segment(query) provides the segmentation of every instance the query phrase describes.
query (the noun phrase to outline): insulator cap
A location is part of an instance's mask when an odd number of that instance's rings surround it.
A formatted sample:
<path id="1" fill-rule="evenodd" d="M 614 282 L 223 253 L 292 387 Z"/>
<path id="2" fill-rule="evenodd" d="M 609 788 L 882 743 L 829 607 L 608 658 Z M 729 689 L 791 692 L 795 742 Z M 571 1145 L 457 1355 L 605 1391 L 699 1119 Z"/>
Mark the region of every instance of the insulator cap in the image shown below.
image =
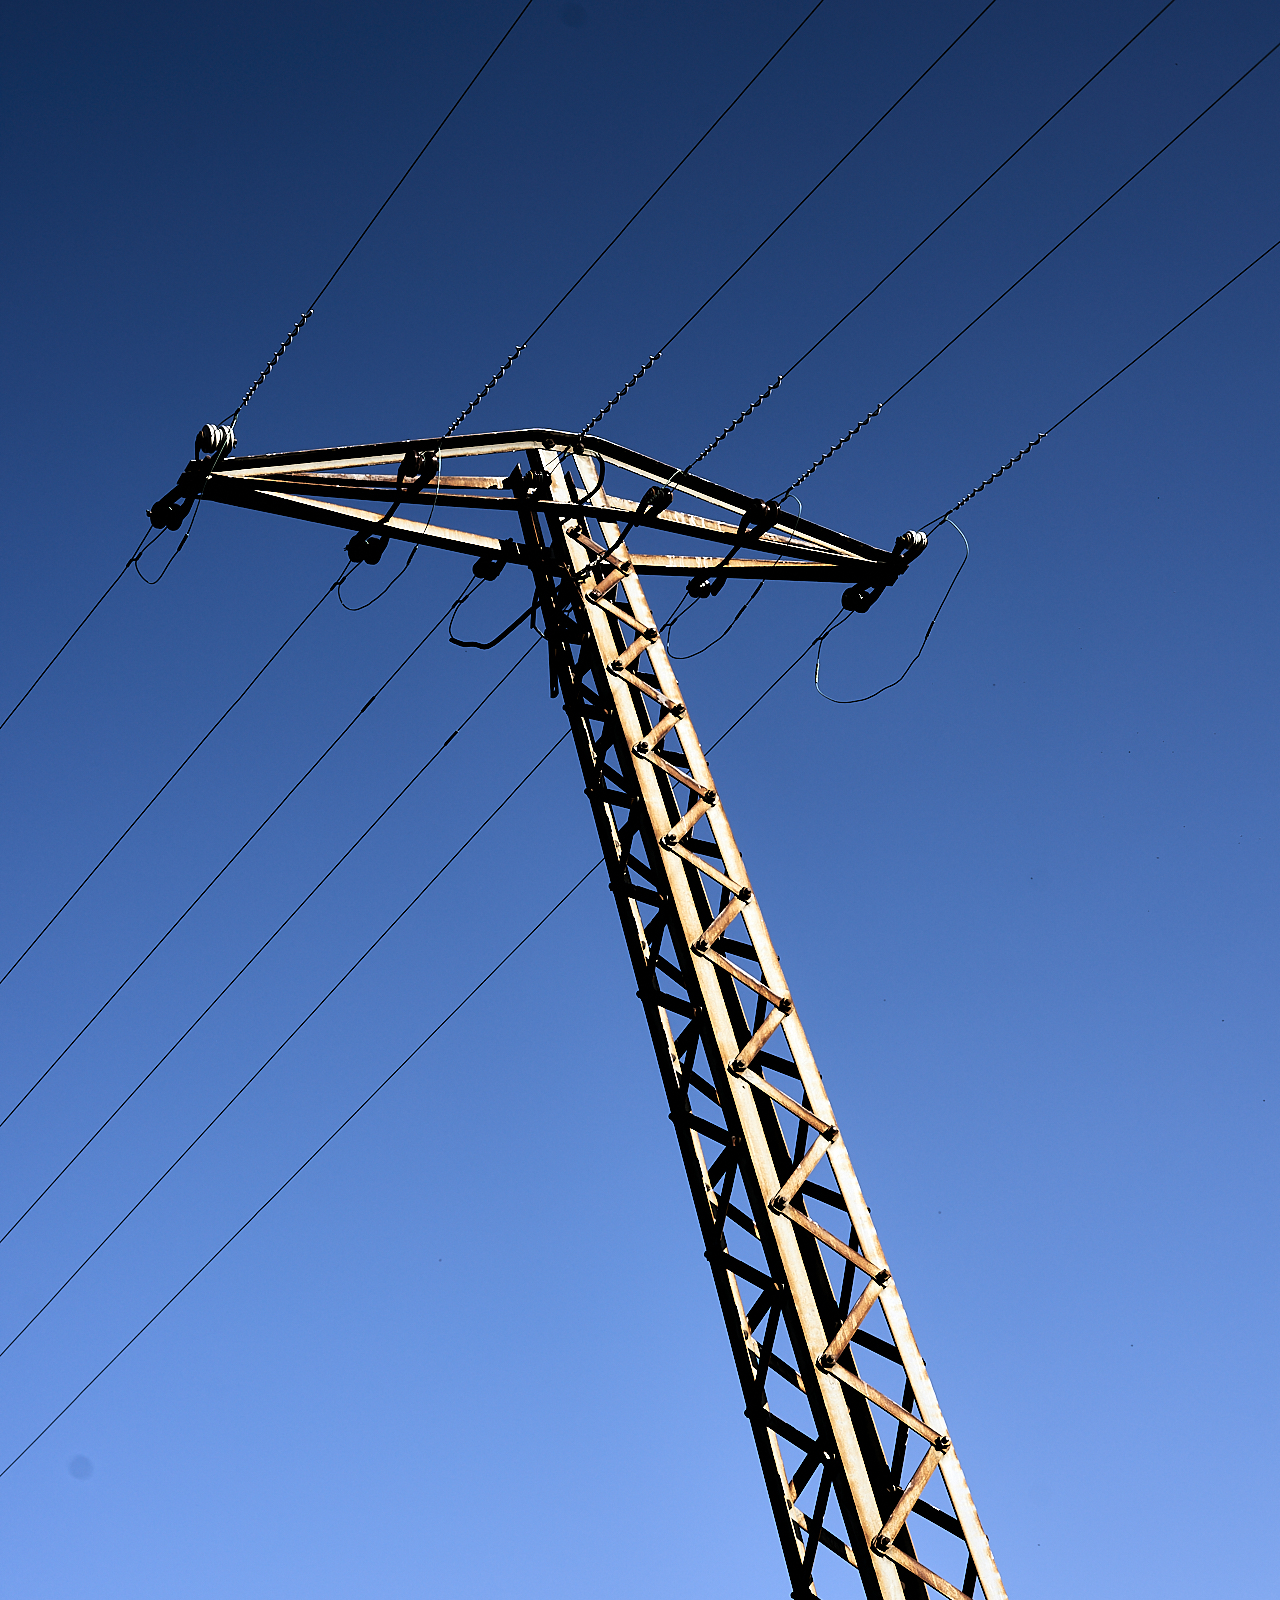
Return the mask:
<path id="1" fill-rule="evenodd" d="M 202 455 L 227 454 L 235 447 L 235 437 L 231 426 L 211 423 L 205 425 L 200 431 L 195 440 L 194 449 L 197 458 Z"/>

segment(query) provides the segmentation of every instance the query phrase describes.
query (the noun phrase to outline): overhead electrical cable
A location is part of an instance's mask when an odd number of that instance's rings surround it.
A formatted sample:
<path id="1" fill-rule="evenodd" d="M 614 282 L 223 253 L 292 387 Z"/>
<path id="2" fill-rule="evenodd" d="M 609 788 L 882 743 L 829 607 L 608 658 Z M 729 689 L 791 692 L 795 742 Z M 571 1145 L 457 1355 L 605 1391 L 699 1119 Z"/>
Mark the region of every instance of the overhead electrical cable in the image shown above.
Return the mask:
<path id="1" fill-rule="evenodd" d="M 1239 271 L 1066 412 L 1048 428 L 1034 438 L 1006 463 L 972 489 L 947 512 L 942 514 L 925 526 L 931 530 L 947 521 L 1024 457 L 1034 448 L 1186 323 L 1280 247 L 1279 238 Z"/>
<path id="2" fill-rule="evenodd" d="M 433 143 L 530 7 L 532 0 L 527 0 L 410 164 L 316 294 L 310 304 L 246 392 L 235 409 L 223 422 L 233 424 L 315 311 L 321 299 L 343 269 L 360 244 Z M 1 730 L 25 701 L 72 641 L 150 544 L 156 542 L 154 538 L 143 541 L 122 569 L 0 723 Z M 178 547 L 189 537 L 190 526 Z"/>
<path id="3" fill-rule="evenodd" d="M 766 391 L 695 459 L 694 466 L 720 444 L 725 437 L 776 391 L 779 386 L 904 266 L 949 222 L 1044 131 L 1104 72 L 1140 38 L 1176 1 L 1165 0 L 1165 4 L 1099 67 L 1030 134 L 903 256 L 834 324 L 775 380 Z"/>
<path id="4" fill-rule="evenodd" d="M 479 79 L 530 7 L 532 0 L 526 1 L 427 140 L 311 301 L 309 307 L 298 320 L 264 368 L 248 389 L 233 412 L 224 421 L 232 426 L 315 311 L 320 301 L 384 211 Z"/>
<path id="5" fill-rule="evenodd" d="M 485 975 L 432 1029 L 421 1041 L 354 1109 L 204 1263 L 28 1443 L 0 1472 L 2 1478 L 110 1368 L 142 1335 L 322 1152 L 349 1124 L 503 968 L 603 864 L 597 860 L 541 919 L 530 928 Z"/>
<path id="6" fill-rule="evenodd" d="M 969 558 L 970 549 L 966 534 L 948 516 L 942 520 L 949 523 L 959 533 L 964 545 L 964 555 L 926 629 L 918 650 L 896 679 L 865 695 L 848 698 L 842 698 L 829 695 L 820 687 L 820 671 L 822 647 L 826 634 L 818 639 L 814 673 L 814 688 L 821 697 L 835 704 L 849 705 L 866 703 L 900 684 L 920 658 L 944 607 Z"/>
<path id="7" fill-rule="evenodd" d="M 174 932 L 288 801 L 371 707 L 377 699 L 451 615 L 452 608 L 446 610 L 326 747 L 237 848 L 134 967 L 0 1120 L 0 1128 L 4 1125 Z"/>
<path id="8" fill-rule="evenodd" d="M 88 884 L 204 745 L 236 708 L 268 669 L 297 635 L 337 586 L 336 581 L 323 594 L 197 742 L 96 863 L 0 977 L 0 984 L 4 983 Z"/>
<path id="9" fill-rule="evenodd" d="M 775 393 L 785 380 L 851 317 L 948 223 L 1123 54 L 1174 4 L 1176 0 L 1166 0 L 1157 12 L 1099 67 L 1030 134 L 877 281 L 852 307 L 724 428 L 682 470 L 687 473 L 704 460 Z M 807 476 L 880 414 L 881 405 L 866 416 L 809 469 Z M 717 645 L 735 625 L 760 592 L 759 585 L 723 632 L 697 652 L 672 659 L 692 659 Z M 669 628 L 708 595 L 693 595 L 687 603 L 683 601 L 663 630 L 669 641 Z M 801 477 L 782 498 L 789 498 L 805 479 Z M 669 485 L 682 474 L 674 474 Z"/>
<path id="10" fill-rule="evenodd" d="M 144 536 L 135 551 L 77 625 L 0 722 L 0 731 L 4 728 L 87 623 L 124 577 L 130 568 L 154 540 Z"/>
<path id="11" fill-rule="evenodd" d="M 163 527 L 158 534 L 143 533 L 134 552 L 82 617 L 38 672 L 6 712 L 0 727 L 5 728 L 13 715 L 27 700 L 32 692 L 48 671 L 93 614 L 112 591 L 128 570 L 138 562 L 138 558 L 145 554 L 163 533 Z"/>
<path id="12" fill-rule="evenodd" d="M 169 1047 L 0 1236 L 1 1245 L 107 1128 L 178 1048 L 202 1022 L 368 836 L 410 790 L 537 647 L 536 640 L 493 685 L 404 785 L 259 946 Z"/>
<path id="13" fill-rule="evenodd" d="M 448 437 L 498 384 L 541 330 L 615 246 L 733 109 L 821 7 L 825 0 L 818 0 L 808 12 L 660 182 L 596 256 L 561 295 L 521 343 L 517 345 L 490 381 L 455 420 L 443 437 Z"/>
<path id="14" fill-rule="evenodd" d="M 0 1477 L 4 1476 L 116 1362 L 179 1297 L 294 1180 L 370 1102 L 441 1030 L 506 964 L 585 883 L 604 864 L 598 859 L 560 898 L 505 954 L 450 1012 L 446 1014 L 424 1038 L 354 1109 L 312 1153 L 246 1220 L 159 1309 L 116 1353 L 8 1463 L 0 1472 Z M 0 1352 L 1 1357 L 62 1292 L 158 1185 L 185 1155 L 185 1150 L 110 1232 L 75 1270 Z M 488 823 L 498 813 L 560 745 L 570 736 L 567 729 L 500 804 L 460 848 L 451 861 L 457 857 Z M 745 720 L 771 691 L 817 643 L 816 638 L 795 661 L 731 724 L 707 748 L 708 754 Z M 187 1148 L 191 1149 L 235 1101 L 288 1042 L 288 1038 L 241 1088 Z M 364 953 L 339 983 L 365 959 L 429 887 L 429 882 Z M 843 613 L 838 613 L 826 631 L 837 623 Z M 327 994 L 309 1016 L 328 1000 Z M 307 1022 L 308 1017 L 294 1030 L 295 1034 Z M 450 863 L 448 861 L 439 871 L 444 871 Z"/>
<path id="15" fill-rule="evenodd" d="M 567 728 L 443 864 L 423 885 L 310 1010 L 130 1208 L 44 1303 L 0 1351 L 1 1358 L 58 1297 L 169 1175 L 203 1139 L 286 1047 L 398 925 L 456 860 L 461 856 L 570 735 Z"/>
<path id="16" fill-rule="evenodd" d="M 895 389 L 865 418 L 812 463 L 777 499 L 781 500 L 794 491 L 886 406 L 932 366 L 965 335 L 1107 206 L 1274 54 L 1280 47 L 1279 40 L 1164 144 L 1123 182 L 1066 233 L 1047 251 L 1022 273 Z M 839 327 L 837 322 L 828 333 Z"/>
<path id="17" fill-rule="evenodd" d="M 649 357 L 631 378 L 582 430 L 581 437 L 590 432 L 646 374 L 670 347 L 735 279 L 754 258 L 823 186 L 961 41 L 992 7 L 997 0 L 989 0 L 946 47 L 860 136 L 839 159 L 732 271 Z"/>
<path id="18" fill-rule="evenodd" d="M 822 642 L 832 628 L 817 638 L 818 657 L 815 662 L 814 687 L 823 698 L 837 704 L 861 704 L 900 684 L 920 657 L 969 556 L 969 543 L 965 534 L 953 520 L 955 514 L 1021 460 L 1037 445 L 1154 349 L 1280 246 L 1278 239 L 1226 282 L 1063 415 L 1048 429 L 1038 435 L 995 472 L 991 474 L 946 512 L 925 525 L 930 533 L 948 522 L 960 534 L 965 546 L 965 554 L 950 582 L 926 630 L 919 648 L 899 677 L 869 694 L 848 699 L 831 696 L 821 689 L 819 680 Z"/>

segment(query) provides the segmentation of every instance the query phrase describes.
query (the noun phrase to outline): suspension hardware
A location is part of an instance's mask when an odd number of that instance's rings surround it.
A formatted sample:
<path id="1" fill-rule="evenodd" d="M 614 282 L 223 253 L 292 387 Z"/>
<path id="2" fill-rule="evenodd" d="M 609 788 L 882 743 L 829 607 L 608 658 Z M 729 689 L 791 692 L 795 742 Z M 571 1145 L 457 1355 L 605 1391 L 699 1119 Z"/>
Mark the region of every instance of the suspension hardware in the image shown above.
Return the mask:
<path id="1" fill-rule="evenodd" d="M 209 423 L 197 435 L 193 446 L 194 456 L 184 469 L 173 489 L 149 508 L 147 515 L 152 529 L 177 531 L 194 505 L 211 472 L 236 445 L 233 429 L 229 426 Z"/>

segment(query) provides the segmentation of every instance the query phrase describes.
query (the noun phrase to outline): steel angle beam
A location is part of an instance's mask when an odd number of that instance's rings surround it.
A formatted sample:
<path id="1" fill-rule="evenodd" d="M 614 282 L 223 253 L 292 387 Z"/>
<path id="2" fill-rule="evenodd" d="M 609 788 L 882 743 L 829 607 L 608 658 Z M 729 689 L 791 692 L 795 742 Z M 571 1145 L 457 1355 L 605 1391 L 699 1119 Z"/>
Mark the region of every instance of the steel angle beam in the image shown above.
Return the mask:
<path id="1" fill-rule="evenodd" d="M 519 563 L 530 572 L 549 648 L 552 685 L 567 713 L 742 1394 L 742 1401 L 794 1597 L 859 1588 L 875 1600 L 926 1600 L 931 1594 L 1004 1600 L 1005 1590 L 851 1159 L 859 1128 L 836 1117 L 712 772 L 642 587 L 641 576 L 707 574 L 887 586 L 912 556 L 876 548 L 794 517 L 748 532 L 715 517 L 663 511 L 642 526 L 737 549 L 730 557 L 633 554 L 625 537 L 636 503 L 603 494 L 602 461 L 739 516 L 757 502 L 615 445 L 537 430 L 439 440 L 439 473 L 419 486 L 407 469 L 424 441 L 224 460 L 206 470 L 206 497 L 253 509 Z M 435 524 L 437 507 L 500 513 L 511 536 L 501 539 Z M 506 475 L 452 475 L 458 458 L 522 454 Z M 768 723 L 760 723 L 760 760 L 770 756 Z"/>
<path id="2" fill-rule="evenodd" d="M 522 529 L 552 655 L 553 676 L 567 711 L 734 1360 L 794 1596 L 815 1596 L 817 1563 L 828 1593 L 841 1576 L 878 1600 L 924 1600 L 929 1593 L 1005 1600 L 1003 1585 L 864 1196 L 716 784 L 618 524 L 586 513 L 556 451 L 530 449 L 530 481 L 540 485 L 522 506 Z M 593 462 L 579 455 L 574 467 L 590 483 Z M 543 510 L 544 478 L 559 509 Z"/>
<path id="3" fill-rule="evenodd" d="M 208 472 L 203 491 L 207 499 L 354 528 L 369 525 L 357 508 L 370 501 L 394 503 L 394 514 L 378 519 L 390 537 L 455 549 L 472 549 L 480 535 L 461 535 L 433 526 L 438 508 L 517 514 L 507 477 L 451 474 L 445 466 L 468 458 L 520 454 L 536 448 L 564 460 L 578 442 L 575 436 L 554 429 L 459 436 L 448 440 L 408 441 L 222 459 Z M 884 550 L 782 510 L 769 518 L 752 521 L 762 502 L 608 441 L 590 441 L 587 481 L 597 487 L 580 492 L 596 511 L 643 529 L 768 556 L 768 563 L 728 560 L 720 570 L 725 578 L 837 581 L 885 586 L 894 583 L 912 557 L 900 550 Z M 605 491 L 599 478 L 610 465 L 731 515 L 732 521 L 668 507 L 655 511 Z M 404 464 L 426 449 L 438 455 L 441 473 L 424 482 L 404 479 Z M 672 554 L 651 570 L 692 577 L 704 569 L 684 557 Z M 539 502 L 540 483 L 531 485 L 536 510 L 551 510 L 551 501 Z M 398 514 L 403 507 L 426 513 L 426 521 Z M 396 466 L 397 473 L 368 470 Z"/>

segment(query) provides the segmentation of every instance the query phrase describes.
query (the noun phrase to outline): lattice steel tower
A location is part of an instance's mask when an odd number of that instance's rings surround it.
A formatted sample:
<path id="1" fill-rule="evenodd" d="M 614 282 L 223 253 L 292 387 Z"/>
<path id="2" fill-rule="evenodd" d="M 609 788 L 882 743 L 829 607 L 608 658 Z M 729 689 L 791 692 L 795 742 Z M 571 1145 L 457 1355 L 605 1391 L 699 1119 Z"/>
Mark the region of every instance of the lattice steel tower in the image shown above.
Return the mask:
<path id="1" fill-rule="evenodd" d="M 177 527 L 195 496 L 351 531 L 351 558 L 376 562 L 390 538 L 470 554 L 489 578 L 506 564 L 527 566 L 548 645 L 552 689 L 566 710 L 667 1098 L 794 1596 L 815 1597 L 815 1556 L 824 1549 L 824 1585 L 842 1569 L 876 1600 L 924 1600 L 928 1592 L 1002 1600 L 1006 1594 L 923 1361 L 716 784 L 642 588 L 641 576 L 685 577 L 708 591 L 733 578 L 843 585 L 847 606 L 864 611 L 924 547 L 919 536 L 905 536 L 887 553 L 616 445 L 561 432 L 504 432 L 238 459 L 220 429 L 206 429 L 177 487 L 152 510 L 154 525 Z M 498 539 L 436 525 L 444 506 L 507 514 L 516 537 Z M 625 541 L 640 528 L 728 547 L 715 555 L 638 554 Z M 441 462 L 513 454 L 524 460 L 505 476 L 440 476 Z M 603 492 L 606 465 L 650 483 L 638 504 Z M 675 491 L 707 504 L 709 517 L 671 509 Z M 924 1497 L 935 1476 L 943 1482 L 949 1510 Z"/>

